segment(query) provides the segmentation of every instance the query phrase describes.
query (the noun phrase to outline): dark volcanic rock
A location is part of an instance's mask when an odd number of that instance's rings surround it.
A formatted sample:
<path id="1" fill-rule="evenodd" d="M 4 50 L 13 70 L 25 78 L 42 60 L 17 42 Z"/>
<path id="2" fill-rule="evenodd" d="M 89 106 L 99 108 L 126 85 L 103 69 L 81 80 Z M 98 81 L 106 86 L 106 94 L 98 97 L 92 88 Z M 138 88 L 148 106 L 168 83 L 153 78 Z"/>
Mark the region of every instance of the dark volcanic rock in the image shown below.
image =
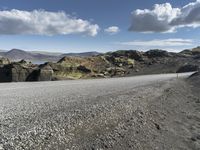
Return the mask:
<path id="1" fill-rule="evenodd" d="M 144 53 L 142 52 L 138 52 L 140 51 L 132 50 L 134 51 L 130 51 L 129 56 L 127 56 L 137 61 L 142 61 L 146 58 L 144 58 Z"/>
<path id="2" fill-rule="evenodd" d="M 150 50 L 145 53 L 146 56 L 150 58 L 163 57 L 168 57 L 169 55 L 169 53 L 167 51 L 155 49 L 156 50 Z"/>
<path id="3" fill-rule="evenodd" d="M 195 87 L 195 91 L 196 89 L 199 94 L 200 84 L 200 72 L 199 71 L 195 73 L 188 78 L 188 81 L 192 82 L 193 86 L 194 84 L 196 88 Z M 197 99 L 197 102 L 200 102 L 200 97 L 198 101 Z"/>
<path id="4" fill-rule="evenodd" d="M 18 63 L 26 65 L 29 64 L 31 64 L 31 62 L 27 62 L 27 61 L 23 59 L 18 62 Z"/>
<path id="5" fill-rule="evenodd" d="M 200 54 L 195 56 L 194 55 L 194 59 L 200 60 Z"/>
<path id="6" fill-rule="evenodd" d="M 53 73 L 53 69 L 48 65 L 44 65 L 46 66 L 40 66 L 38 80 L 36 81 L 51 81 L 52 79 Z"/>
<path id="7" fill-rule="evenodd" d="M 81 65 L 77 67 L 78 70 L 83 72 L 86 73 L 91 73 L 91 70 L 84 66 Z"/>
<path id="8" fill-rule="evenodd" d="M 106 54 L 113 57 L 125 57 L 133 59 L 137 61 L 142 61 L 144 59 L 144 55 L 143 54 L 145 53 L 141 52 L 140 52 L 136 50 L 120 50 L 115 52 L 109 53 Z"/>
<path id="9" fill-rule="evenodd" d="M 45 65 L 38 66 L 40 67 L 35 70 L 30 74 L 29 75 L 27 78 L 27 81 L 52 81 L 53 77 L 53 68 L 52 70 L 51 66 L 45 64 Z"/>
<path id="10" fill-rule="evenodd" d="M 186 50 L 181 51 L 180 54 L 191 55 L 193 54 L 191 50 L 186 49 Z"/>
<path id="11" fill-rule="evenodd" d="M 14 64 L 9 64 L 4 66 L 1 68 L 0 69 L 0 82 L 23 82 L 27 80 L 27 78 L 29 75 L 34 69 L 30 67 L 26 67 L 21 65 L 18 63 L 12 63 Z"/>
<path id="12" fill-rule="evenodd" d="M 181 67 L 177 70 L 177 73 L 190 72 L 199 70 L 199 66 L 198 65 L 194 65 L 188 64 L 189 65 L 185 65 Z"/>

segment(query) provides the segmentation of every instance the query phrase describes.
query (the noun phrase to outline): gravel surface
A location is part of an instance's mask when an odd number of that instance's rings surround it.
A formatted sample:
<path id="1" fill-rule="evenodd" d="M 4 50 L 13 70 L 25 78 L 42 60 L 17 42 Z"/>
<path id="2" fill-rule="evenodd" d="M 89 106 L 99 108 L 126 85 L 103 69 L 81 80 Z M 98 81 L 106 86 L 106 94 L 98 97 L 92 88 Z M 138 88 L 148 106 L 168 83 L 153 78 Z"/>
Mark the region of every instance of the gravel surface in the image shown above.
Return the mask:
<path id="1" fill-rule="evenodd" d="M 199 100 L 199 96 L 194 94 L 188 90 L 187 83 L 182 79 L 188 77 L 191 73 L 179 74 L 178 80 L 176 74 L 153 75 L 133 77 L 104 79 L 83 80 L 44 82 L 22 83 L 6 83 L 0 84 L 0 149 L 23 149 L 60 150 L 73 149 L 77 150 L 88 149 L 94 150 L 99 149 L 113 149 L 117 150 L 136 149 L 159 149 L 186 149 L 200 149 L 200 131 L 200 117 L 198 117 L 199 109 L 195 102 Z M 194 100 L 188 102 L 188 99 Z"/>

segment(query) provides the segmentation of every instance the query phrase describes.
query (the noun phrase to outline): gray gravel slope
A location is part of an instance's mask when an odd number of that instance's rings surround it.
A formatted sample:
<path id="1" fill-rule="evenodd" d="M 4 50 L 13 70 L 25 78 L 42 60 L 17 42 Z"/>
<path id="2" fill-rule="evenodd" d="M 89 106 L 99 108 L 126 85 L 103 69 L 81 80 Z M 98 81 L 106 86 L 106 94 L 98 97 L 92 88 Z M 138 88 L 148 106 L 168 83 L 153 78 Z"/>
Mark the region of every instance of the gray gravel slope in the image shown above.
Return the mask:
<path id="1" fill-rule="evenodd" d="M 160 130 L 160 126 L 150 114 L 148 109 L 150 104 L 160 97 L 166 89 L 170 87 L 170 84 L 176 81 L 177 74 L 166 74 L 162 75 L 153 75 L 133 77 L 105 79 L 66 81 L 44 82 L 22 83 L 6 83 L 0 84 L 0 125 L 1 129 L 0 138 L 0 149 L 69 149 L 154 149 L 163 147 L 162 143 L 158 144 L 154 141 L 158 136 L 158 130 Z M 180 74 L 179 77 L 186 77 L 192 73 Z M 154 105 L 150 105 L 155 109 Z"/>

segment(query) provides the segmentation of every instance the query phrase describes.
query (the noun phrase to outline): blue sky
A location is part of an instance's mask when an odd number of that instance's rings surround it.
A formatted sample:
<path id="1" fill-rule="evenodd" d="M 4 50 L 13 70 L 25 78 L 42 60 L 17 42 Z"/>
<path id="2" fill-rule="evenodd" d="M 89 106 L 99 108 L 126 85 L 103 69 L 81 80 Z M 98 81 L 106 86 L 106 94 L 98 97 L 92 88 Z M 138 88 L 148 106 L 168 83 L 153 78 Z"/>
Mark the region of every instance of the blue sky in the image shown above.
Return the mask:
<path id="1" fill-rule="evenodd" d="M 73 52 L 96 51 L 102 52 L 111 51 L 119 49 L 131 49 L 146 50 L 156 48 L 166 49 L 172 51 L 177 51 L 182 49 L 195 47 L 199 45 L 200 25 L 200 17 L 198 13 L 194 16 L 193 10 L 200 13 L 200 1 L 192 0 L 186 0 L 182 1 L 174 0 L 141 0 L 139 1 L 129 0 L 49 0 L 0 0 L 0 10 L 0 49 L 4 49 L 8 50 L 13 48 L 17 48 L 27 50 L 35 50 L 61 52 Z M 189 15 L 196 19 L 190 20 Z M 155 4 L 160 4 L 155 8 Z M 140 8 L 140 11 L 135 11 Z"/>

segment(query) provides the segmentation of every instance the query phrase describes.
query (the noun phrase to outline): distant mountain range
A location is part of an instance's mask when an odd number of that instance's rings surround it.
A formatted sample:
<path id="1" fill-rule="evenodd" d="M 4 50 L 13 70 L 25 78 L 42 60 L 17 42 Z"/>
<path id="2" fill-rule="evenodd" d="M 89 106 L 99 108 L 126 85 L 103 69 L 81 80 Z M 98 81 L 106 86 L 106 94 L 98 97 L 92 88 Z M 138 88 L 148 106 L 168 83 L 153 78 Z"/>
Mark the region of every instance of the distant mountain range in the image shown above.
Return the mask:
<path id="1" fill-rule="evenodd" d="M 95 56 L 100 54 L 102 54 L 94 51 L 89 52 L 75 53 L 55 53 L 51 52 L 37 51 L 28 51 L 17 49 L 13 49 L 9 51 L 4 50 L 0 50 L 0 57 L 4 57 L 10 59 L 12 61 L 18 61 L 23 59 L 27 61 L 32 61 L 34 63 L 54 62 L 56 62 L 62 58 L 66 56 L 86 57 Z M 199 51 L 200 53 L 200 47 L 195 47 L 197 48 L 189 49 L 194 52 Z"/>
<path id="2" fill-rule="evenodd" d="M 3 57 L 7 58 L 13 61 L 17 61 L 22 60 L 22 59 L 31 61 L 36 62 L 53 61 L 53 62 L 57 61 L 63 57 L 65 56 L 69 56 L 86 57 L 101 54 L 97 52 L 91 52 L 75 53 L 58 53 L 42 52 L 36 51 L 30 52 L 18 49 L 13 49 L 9 51 L 0 50 L 0 56 Z"/>

